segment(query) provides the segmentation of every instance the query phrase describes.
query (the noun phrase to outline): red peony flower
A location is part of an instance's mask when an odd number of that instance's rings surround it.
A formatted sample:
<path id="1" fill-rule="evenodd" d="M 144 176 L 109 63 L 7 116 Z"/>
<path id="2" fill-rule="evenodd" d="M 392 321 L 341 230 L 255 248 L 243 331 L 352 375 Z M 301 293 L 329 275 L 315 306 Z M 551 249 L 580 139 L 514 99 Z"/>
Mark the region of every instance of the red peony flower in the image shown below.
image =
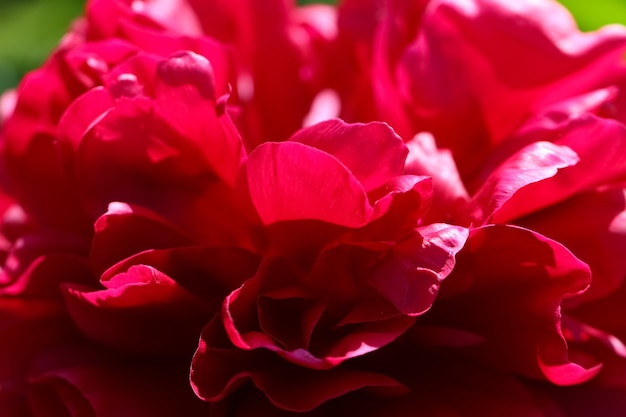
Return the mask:
<path id="1" fill-rule="evenodd" d="M 403 384 L 385 373 L 351 367 L 348 363 L 392 343 L 409 329 L 417 317 L 430 309 L 441 283 L 453 268 L 455 253 L 462 247 L 466 237 L 466 229 L 442 224 L 420 225 L 429 202 L 430 182 L 429 178 L 402 175 L 407 149 L 390 128 L 383 124 L 351 125 L 332 120 L 299 131 L 288 142 L 260 144 L 249 156 L 244 173 L 250 199 L 261 222 L 266 228 L 267 245 L 258 273 L 225 298 L 221 313 L 203 332 L 200 345 L 193 362 L 191 379 L 198 396 L 210 401 L 221 400 L 236 386 L 249 379 L 278 407 L 295 411 L 307 411 L 330 399 L 361 388 L 404 390 Z M 213 370 L 220 367 L 219 379 Z"/>
<path id="2" fill-rule="evenodd" d="M 626 246 L 626 137 L 623 94 L 626 29 L 617 25 L 586 34 L 579 32 L 566 10 L 550 0 L 526 0 L 513 4 L 498 0 L 344 1 L 338 6 L 297 6 L 284 1 L 143 1 L 93 0 L 49 59 L 0 101 L 0 236 L 0 405 L 2 416 L 342 416 L 537 416 L 552 417 L 621 416 L 626 408 L 626 321 L 623 314 L 626 268 L 622 254 Z"/>
<path id="3" fill-rule="evenodd" d="M 553 1 L 511 3 L 479 0 L 467 2 L 441 1 L 376 4 L 345 2 L 341 12 L 346 25 L 337 47 L 345 48 L 351 41 L 363 54 L 358 61 L 360 80 L 372 85 L 362 107 L 351 105 L 352 87 L 338 89 L 346 98 L 345 116 L 354 120 L 385 120 L 401 133 L 410 149 L 405 172 L 433 177 L 434 190 L 433 205 L 426 219 L 468 226 L 472 232 L 452 275 L 447 279 L 430 317 L 436 316 L 436 306 L 443 305 L 445 290 L 461 276 L 476 276 L 477 262 L 464 257 L 485 245 L 497 254 L 501 245 L 517 253 L 531 253 L 520 238 L 504 238 L 520 226 L 540 240 L 559 242 L 590 269 L 586 282 L 563 292 L 552 313 L 571 361 L 591 370 L 604 363 L 600 376 L 576 389 L 540 389 L 564 415 L 588 415 L 590 407 L 602 402 L 603 415 L 619 415 L 624 408 L 623 395 L 626 385 L 613 375 L 623 373 L 624 333 L 619 321 L 625 272 L 622 254 L 626 244 L 624 222 L 625 137 L 621 88 L 624 72 L 622 56 L 626 47 L 626 31 L 620 26 L 610 26 L 593 33 L 580 33 L 566 10 Z M 586 371 L 566 372 L 560 366 L 551 370 L 542 364 L 539 345 L 534 347 L 535 365 L 515 359 L 516 371 L 528 377 L 547 379 L 559 385 L 577 384 L 591 376 Z M 504 358 L 515 350 L 510 346 L 498 351 L 489 350 L 490 337 L 472 350 L 471 357 L 511 371 Z M 385 18 L 379 23 L 361 16 L 370 15 L 377 6 Z M 500 266 L 507 281 L 517 274 L 511 269 L 513 261 Z M 493 334 L 486 315 L 481 322 L 485 327 L 474 334 Z M 501 307 L 491 300 L 491 316 L 502 316 Z M 561 403 L 575 392 L 577 407 Z M 536 385 L 528 383 L 524 390 L 535 396 Z M 538 364 L 544 376 L 530 374 Z M 526 300 L 526 313 L 534 309 L 532 301 Z M 534 335 L 541 333 L 539 324 L 532 325 Z M 551 254 L 551 265 L 559 258 Z M 550 289 L 540 291 L 547 297 Z"/>
<path id="4" fill-rule="evenodd" d="M 149 16 L 122 2 L 91 2 L 85 20 L 78 23 L 43 67 L 27 76 L 17 91 L 17 100 L 2 100 L 2 179 L 12 198 L 3 199 L 3 269 L 0 277 L 3 311 L 3 340 L 11 340 L 3 358 L 2 395 L 11 406 L 1 413 L 52 415 L 75 412 L 102 415 L 203 415 L 208 406 L 195 397 L 187 381 L 189 364 L 202 327 L 222 302 L 217 294 L 205 301 L 164 274 L 172 261 L 174 275 L 195 270 L 233 283 L 215 283 L 231 291 L 256 270 L 257 255 L 251 252 L 247 230 L 247 221 L 231 217 L 235 196 L 231 190 L 245 154 L 240 137 L 225 112 L 225 94 L 232 79 L 228 48 L 207 37 L 192 38 L 168 31 Z M 111 274 L 111 283 L 103 284 L 99 280 L 106 269 L 149 248 L 157 258 L 135 266 L 132 261 Z M 204 264 L 185 269 L 190 256 Z M 161 399 L 143 408 L 142 404 L 152 395 Z M 122 390 L 115 384 L 123 378 L 129 386 Z M 153 351 L 144 358 L 146 345 Z M 138 233 L 131 239 L 128 234 L 131 229 Z M 205 141 L 210 136 L 217 148 Z M 150 311 L 160 311 L 151 320 Z M 167 321 L 173 334 L 166 333 Z M 202 285 L 206 293 L 213 288 Z"/>

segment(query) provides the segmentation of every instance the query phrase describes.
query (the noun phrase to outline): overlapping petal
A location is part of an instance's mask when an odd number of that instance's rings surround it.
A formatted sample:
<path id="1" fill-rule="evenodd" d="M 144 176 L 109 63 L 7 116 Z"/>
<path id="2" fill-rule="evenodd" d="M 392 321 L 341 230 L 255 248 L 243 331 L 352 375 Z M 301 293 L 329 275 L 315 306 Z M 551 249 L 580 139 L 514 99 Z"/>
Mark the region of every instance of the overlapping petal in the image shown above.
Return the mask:
<path id="1" fill-rule="evenodd" d="M 334 369 L 330 371 L 318 371 L 297 366 L 282 361 L 265 350 L 244 351 L 232 349 L 217 319 L 206 326 L 192 365 L 191 380 L 197 394 L 202 398 L 209 400 L 221 400 L 249 379 L 266 395 L 269 400 L 280 409 L 300 412 L 312 410 L 328 400 L 339 397 L 353 391 L 366 388 L 394 392 L 405 392 L 405 386 L 384 375 L 370 372 L 346 369 Z M 206 373 L 207 369 L 211 369 L 213 373 Z"/>
<path id="2" fill-rule="evenodd" d="M 89 287 L 74 285 L 65 285 L 63 293 L 68 310 L 74 321 L 86 336 L 107 346 L 136 354 L 149 355 L 171 355 L 192 351 L 196 342 L 198 332 L 211 316 L 211 310 L 192 294 L 182 288 L 173 280 L 153 267 L 136 264 L 123 273 L 118 274 L 103 282 L 106 288 L 102 290 L 95 290 Z"/>
<path id="3" fill-rule="evenodd" d="M 462 173 L 467 174 L 488 154 L 492 145 L 501 141 L 520 123 L 537 104 L 546 105 L 596 86 L 603 76 L 608 78 L 615 71 L 619 70 L 619 57 L 626 45 L 626 32 L 616 25 L 591 34 L 580 33 L 566 9 L 554 2 L 526 2 L 515 5 L 497 1 L 486 0 L 469 2 L 439 1 L 430 2 L 424 13 L 416 39 L 412 41 L 399 63 L 397 77 L 398 88 L 416 116 L 413 129 L 430 131 L 436 136 L 441 146 L 452 148 Z M 543 62 L 539 68 L 525 68 L 536 62 Z M 473 139 L 459 142 L 456 138 L 464 135 Z"/>
<path id="4" fill-rule="evenodd" d="M 78 20 L 47 62 L 2 100 L 0 111 L 0 181 L 8 195 L 1 194 L 0 259 L 0 414 L 12 416 L 84 415 L 295 416 L 379 415 L 561 417 L 586 415 L 595 402 L 607 416 L 617 417 L 623 407 L 626 348 L 624 238 L 626 164 L 623 120 L 626 30 L 618 25 L 582 34 L 564 8 L 552 0 L 471 0 L 345 1 L 337 6 L 296 6 L 293 1 L 89 0 L 83 20 Z"/>
<path id="5" fill-rule="evenodd" d="M 566 342 L 561 332 L 560 310 L 563 300 L 581 293 L 589 286 L 591 275 L 588 266 L 574 256 L 564 247 L 558 243 L 529 230 L 510 226 L 498 226 L 494 225 L 472 230 L 464 251 L 460 254 L 457 267 L 444 284 L 438 301 L 429 319 L 440 325 L 472 332 L 483 338 L 484 342 L 468 348 L 468 354 L 495 367 L 534 378 L 545 378 L 559 385 L 569 385 L 581 383 L 593 377 L 599 370 L 599 364 L 578 364 L 570 361 Z"/>

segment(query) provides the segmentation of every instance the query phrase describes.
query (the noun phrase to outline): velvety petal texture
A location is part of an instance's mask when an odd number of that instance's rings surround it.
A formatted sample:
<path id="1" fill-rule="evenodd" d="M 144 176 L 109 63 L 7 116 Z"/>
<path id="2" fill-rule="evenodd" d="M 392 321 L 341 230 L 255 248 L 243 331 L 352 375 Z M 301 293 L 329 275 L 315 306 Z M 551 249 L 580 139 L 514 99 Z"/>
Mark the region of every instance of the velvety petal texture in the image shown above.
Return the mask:
<path id="1" fill-rule="evenodd" d="M 483 338 L 484 342 L 469 349 L 477 357 L 490 363 L 535 378 L 544 377 L 558 385 L 569 385 L 582 382 L 590 378 L 598 371 L 597 367 L 586 370 L 579 365 L 570 362 L 567 355 L 567 346 L 561 334 L 559 314 L 562 299 L 582 293 L 589 284 L 591 275 L 588 266 L 573 256 L 568 250 L 557 243 L 528 230 L 509 226 L 490 226 L 474 230 L 459 262 L 469 262 L 468 268 L 464 268 L 462 263 L 448 281 L 444 283 L 439 308 L 458 309 L 451 316 L 449 311 L 433 312 L 430 318 L 442 326 L 435 317 L 441 314 L 451 320 L 446 326 L 472 332 Z M 483 255 L 492 259 L 489 263 L 479 260 Z M 505 288 L 505 293 L 500 293 L 500 288 Z"/>
<path id="2" fill-rule="evenodd" d="M 567 10 L 554 0 L 343 0 L 333 4 L 307 4 L 293 0 L 87 0 L 83 16 L 74 22 L 47 60 L 11 91 L 0 94 L 0 416 L 15 417 L 381 417 L 623 417 L 626 407 L 626 64 L 626 28 L 617 24 L 582 33 Z"/>
<path id="3" fill-rule="evenodd" d="M 274 352 L 274 360 L 285 361 L 287 369 L 307 369 L 327 384 L 346 386 L 329 398 L 369 385 L 352 385 L 350 376 L 339 369 L 342 364 L 375 351 L 393 342 L 430 308 L 436 297 L 440 284 L 453 269 L 455 255 L 464 245 L 468 232 L 466 228 L 442 224 L 419 226 L 430 198 L 430 181 L 422 177 L 402 175 L 407 148 L 388 126 L 374 123 L 350 125 L 335 119 L 303 129 L 286 142 L 262 144 L 249 155 L 245 170 L 249 196 L 261 222 L 278 233 L 270 233 L 267 253 L 256 275 L 226 297 L 221 310 L 221 323 L 206 328 L 192 366 L 192 381 L 198 392 L 206 392 L 213 383 L 207 376 L 219 350 L 212 340 L 223 332 L 229 339 L 228 348 L 244 359 Z M 219 389 L 228 392 L 240 375 L 248 375 L 270 400 L 287 409 L 294 407 L 282 400 L 278 401 L 261 380 L 266 371 L 248 369 L 255 360 L 247 359 L 240 371 L 233 367 Z M 300 231 L 314 226 L 318 229 L 314 241 L 302 245 Z M 374 153 L 381 155 L 382 168 L 365 164 L 364 160 Z M 357 151 L 356 140 L 371 142 Z M 222 399 L 223 395 L 211 394 L 207 398 Z M 284 240 L 296 243 L 285 246 Z"/>

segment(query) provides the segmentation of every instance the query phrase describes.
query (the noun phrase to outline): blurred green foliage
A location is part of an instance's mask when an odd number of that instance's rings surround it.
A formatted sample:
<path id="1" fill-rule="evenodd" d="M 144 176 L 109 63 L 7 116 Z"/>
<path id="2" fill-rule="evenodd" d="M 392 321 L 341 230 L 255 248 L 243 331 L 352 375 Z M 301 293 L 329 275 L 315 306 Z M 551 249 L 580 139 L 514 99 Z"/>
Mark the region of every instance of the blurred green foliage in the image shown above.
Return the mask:
<path id="1" fill-rule="evenodd" d="M 610 23 L 617 23 L 626 24 L 626 0 L 596 0 L 592 1 L 586 0 L 558 0 L 564 5 L 574 14 L 578 23 L 580 28 L 585 31 L 593 30 Z"/>
<path id="2" fill-rule="evenodd" d="M 85 0 L 0 0 L 0 91 L 16 85 L 25 72 L 40 65 L 59 40 L 73 18 L 81 14 Z M 592 30 L 607 23 L 626 23 L 626 0 L 564 0 L 559 0 L 572 11 L 583 30 Z M 333 3 L 335 0 L 298 0 L 301 4 L 318 2 Z M 520 1 L 518 0 L 502 0 L 506 1 Z"/>
<path id="3" fill-rule="evenodd" d="M 17 84 L 23 73 L 39 65 L 58 42 L 73 18 L 81 14 L 84 6 L 84 0 L 0 0 L 0 91 Z"/>

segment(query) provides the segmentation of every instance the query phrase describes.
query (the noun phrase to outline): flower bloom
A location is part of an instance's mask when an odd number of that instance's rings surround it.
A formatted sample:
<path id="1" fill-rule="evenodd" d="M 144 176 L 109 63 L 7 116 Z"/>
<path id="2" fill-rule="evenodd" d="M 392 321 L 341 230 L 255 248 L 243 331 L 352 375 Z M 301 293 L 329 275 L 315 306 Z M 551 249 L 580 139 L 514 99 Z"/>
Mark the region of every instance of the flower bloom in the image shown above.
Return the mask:
<path id="1" fill-rule="evenodd" d="M 0 363 L 0 411 L 6 416 L 336 416 L 354 413 L 364 416 L 588 416 L 593 409 L 605 416 L 619 417 L 626 407 L 626 322 L 624 313 L 626 226 L 626 137 L 623 94 L 626 29 L 614 25 L 589 34 L 580 33 L 565 9 L 550 0 L 429 0 L 395 2 L 346 0 L 339 5 L 298 7 L 283 1 L 93 0 L 48 60 L 0 101 L 1 232 L 0 317 Z"/>
<path id="2" fill-rule="evenodd" d="M 621 323 L 625 267 L 622 255 L 626 242 L 624 224 L 626 168 L 623 91 L 626 32 L 622 26 L 609 26 L 592 33 L 580 33 L 568 12 L 554 1 L 539 1 L 512 3 L 490 0 L 421 2 L 344 2 L 339 21 L 347 22 L 337 47 L 341 50 L 351 44 L 354 83 L 336 87 L 345 98 L 344 117 L 350 120 L 384 120 L 403 136 L 410 150 L 405 172 L 433 177 L 434 197 L 428 220 L 469 226 L 471 236 L 447 285 L 458 275 L 475 274 L 476 263 L 463 260 L 478 248 L 511 245 L 511 252 L 530 253 L 523 239 L 503 236 L 521 227 L 541 240 L 559 242 L 590 270 L 586 285 L 566 292 L 556 315 L 571 360 L 589 370 L 604 363 L 601 374 L 577 388 L 543 390 L 554 408 L 565 415 L 587 415 L 592 407 L 599 407 L 604 415 L 619 415 L 624 406 L 622 382 L 625 332 Z M 582 383 L 559 367 L 555 373 L 541 365 L 545 378 L 561 386 Z M 503 352 L 512 353 L 511 348 L 489 352 L 489 361 L 494 361 Z M 502 264 L 503 281 L 516 275 Z M 369 85 L 353 94 L 351 89 L 360 82 Z M 361 93 L 360 106 L 348 100 Z M 523 388 L 532 394 L 537 389 L 533 383 Z M 384 16 L 381 22 L 371 18 L 373 12 Z M 525 313 L 535 308 L 528 301 Z"/>

